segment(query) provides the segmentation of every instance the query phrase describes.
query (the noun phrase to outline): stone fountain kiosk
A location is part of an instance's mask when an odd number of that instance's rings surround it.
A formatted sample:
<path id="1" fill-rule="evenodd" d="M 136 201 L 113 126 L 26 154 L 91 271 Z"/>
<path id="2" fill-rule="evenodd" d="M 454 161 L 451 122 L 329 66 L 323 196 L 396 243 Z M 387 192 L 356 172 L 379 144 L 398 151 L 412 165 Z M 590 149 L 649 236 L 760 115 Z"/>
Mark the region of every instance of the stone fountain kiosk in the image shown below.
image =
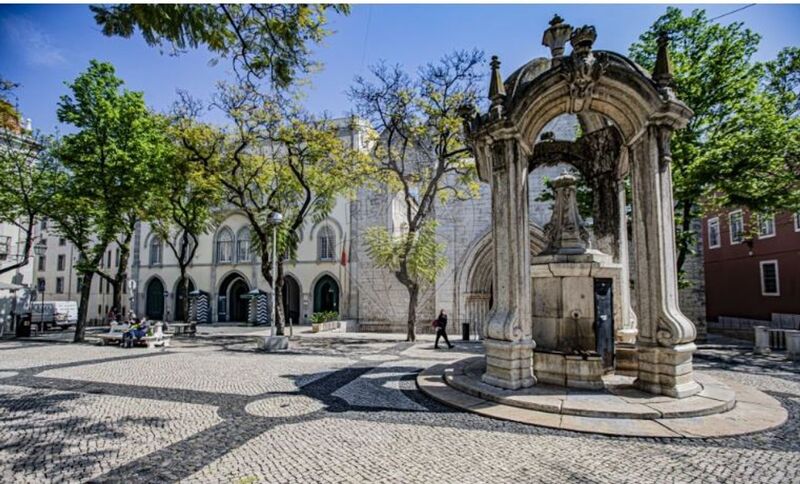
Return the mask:
<path id="1" fill-rule="evenodd" d="M 427 368 L 416 377 L 421 392 L 448 405 L 486 416 L 553 428 L 626 436 L 704 438 L 750 433 L 782 425 L 789 413 L 771 396 L 735 381 L 722 382 L 705 373 L 693 371 L 695 327 L 678 308 L 670 153 L 670 135 L 685 125 L 693 113 L 674 96 L 666 37 L 661 36 L 653 75 L 621 55 L 592 49 L 596 36 L 594 27 L 572 28 L 556 16 L 544 34 L 543 43 L 551 49 L 552 59 L 533 59 L 502 81 L 497 58 L 493 58 L 489 95 L 492 104 L 486 114 L 478 114 L 474 108 L 463 108 L 465 129 L 482 179 L 491 185 L 494 278 L 493 302 L 484 331 L 485 357 L 472 357 Z M 533 257 L 529 256 L 528 173 L 539 165 L 569 163 L 592 189 L 592 233 L 590 239 L 579 214 L 576 199 L 576 178 L 568 173 L 554 180 L 555 200 L 551 222 L 545 226 L 547 248 Z M 576 114 L 584 133 L 575 141 L 559 141 L 543 130 L 549 121 L 562 114 Z M 636 264 L 630 264 L 626 210 L 629 205 L 632 212 L 633 254 Z M 633 200 L 626 200 L 625 179 L 629 177 Z M 563 55 L 568 40 L 572 47 L 570 55 Z"/>
<path id="2" fill-rule="evenodd" d="M 593 26 L 574 29 L 556 17 L 544 34 L 543 43 L 551 49 L 552 59 L 534 59 L 503 81 L 497 57 L 492 58 L 488 113 L 480 114 L 473 108 L 465 108 L 462 114 L 481 179 L 491 185 L 494 271 L 493 304 L 485 329 L 486 368 L 482 381 L 507 390 L 533 386 L 537 379 L 551 383 L 561 381 L 591 388 L 603 386 L 597 377 L 603 359 L 590 361 L 585 353 L 593 349 L 596 338 L 580 341 L 579 335 L 566 329 L 585 330 L 595 323 L 594 286 L 598 279 L 607 280 L 618 310 L 605 315 L 614 319 L 617 341 L 634 343 L 636 386 L 650 393 L 682 398 L 697 394 L 701 389 L 694 379 L 692 365 L 695 325 L 679 311 L 678 300 L 672 193 L 670 139 L 674 130 L 684 127 L 693 112 L 674 95 L 666 38 L 660 38 L 656 63 L 652 76 L 622 54 L 592 50 L 597 35 Z M 551 237 L 549 252 L 530 261 L 527 173 L 539 164 L 564 161 L 575 165 L 595 192 L 594 232 L 600 252 L 587 251 L 578 226 L 558 213 L 574 211 L 574 207 L 556 207 L 558 237 Z M 587 135 L 574 142 L 556 142 L 541 134 L 544 127 L 552 119 L 561 114 L 576 114 Z M 629 289 L 625 211 L 626 203 L 623 181 L 629 175 L 632 187 L 633 247 L 636 260 L 636 282 L 632 296 Z M 591 273 L 593 268 L 606 271 L 600 279 Z M 571 44 L 572 52 L 564 56 L 567 40 Z M 631 297 L 635 300 L 636 317 L 631 310 Z"/>

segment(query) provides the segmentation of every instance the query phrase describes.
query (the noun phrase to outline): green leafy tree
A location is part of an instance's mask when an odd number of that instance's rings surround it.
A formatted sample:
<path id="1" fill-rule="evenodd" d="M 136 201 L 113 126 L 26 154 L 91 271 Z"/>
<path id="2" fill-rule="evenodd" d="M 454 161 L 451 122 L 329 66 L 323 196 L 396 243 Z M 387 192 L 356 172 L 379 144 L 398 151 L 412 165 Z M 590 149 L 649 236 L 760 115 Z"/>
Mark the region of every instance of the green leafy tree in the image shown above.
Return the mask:
<path id="1" fill-rule="evenodd" d="M 164 119 L 151 113 L 145 104 L 142 93 L 122 89 L 123 81 L 116 77 L 112 64 L 92 60 L 86 72 L 81 73 L 70 86 L 71 94 L 62 96 L 57 111 L 59 121 L 73 125 L 78 132 L 64 136 L 59 142 L 54 153 L 74 180 L 74 191 L 93 201 L 95 214 L 91 217 L 97 228 L 99 242 L 113 243 L 121 250 L 116 273 L 112 274 L 100 268 L 100 258 L 91 270 L 113 286 L 113 306 L 118 309 L 122 307 L 122 294 L 127 276 L 127 269 L 131 241 L 136 223 L 147 213 L 162 179 L 164 161 L 169 153 L 170 145 Z M 87 265 L 94 262 L 93 254 L 84 261 Z"/>
<path id="2" fill-rule="evenodd" d="M 670 38 L 670 53 L 673 65 L 675 87 L 679 98 L 694 111 L 694 116 L 686 128 L 675 133 L 672 142 L 674 192 L 679 271 L 695 243 L 697 235 L 691 229 L 691 221 L 708 209 L 723 206 L 744 206 L 756 211 L 767 212 L 798 205 L 800 198 L 798 163 L 798 122 L 786 115 L 796 97 L 787 94 L 786 87 L 797 86 L 796 51 L 791 50 L 767 68 L 751 60 L 760 40 L 759 36 L 739 23 L 723 25 L 708 21 L 704 10 L 695 10 L 687 17 L 677 8 L 670 7 L 631 47 L 630 55 L 638 63 L 650 71 L 655 63 L 658 33 L 667 32 Z"/>
<path id="3" fill-rule="evenodd" d="M 284 330 L 283 290 L 284 282 L 284 255 L 293 258 L 300 240 L 300 233 L 306 222 L 317 222 L 327 217 L 334 206 L 337 197 L 358 184 L 363 170 L 358 163 L 364 160 L 338 137 L 338 127 L 331 123 L 285 109 L 277 103 L 263 103 L 263 97 L 236 86 L 227 86 L 220 93 L 215 105 L 225 113 L 230 124 L 229 129 L 217 131 L 216 137 L 197 144 L 184 138 L 183 142 L 194 155 L 194 160 L 203 164 L 207 171 L 223 187 L 223 200 L 246 215 L 249 221 L 253 246 L 260 258 L 262 276 L 275 289 L 277 306 L 276 334 L 282 335 Z M 271 212 L 281 212 L 285 219 L 277 230 L 277 274 L 272 274 L 273 227 L 268 223 Z M 198 109 L 186 109 L 195 117 L 199 114 Z"/>
<path id="4" fill-rule="evenodd" d="M 298 75 L 314 67 L 310 54 L 310 44 L 319 43 L 328 33 L 325 28 L 327 11 L 346 14 L 350 9 L 345 5 L 267 4 L 123 4 L 111 6 L 90 6 L 96 21 L 106 36 L 118 35 L 129 39 L 138 28 L 148 45 L 171 46 L 173 52 L 204 46 L 217 55 L 231 60 L 234 69 L 240 80 L 253 83 L 266 78 L 281 88 L 288 87 Z"/>
<path id="5" fill-rule="evenodd" d="M 24 266 L 28 263 L 35 236 L 34 232 L 35 224 L 44 214 L 54 195 L 57 176 L 57 167 L 48 150 L 51 139 L 35 133 L 31 133 L 19 126 L 19 114 L 12 110 L 13 122 L 10 118 L 7 127 L 0 127 L 0 223 L 7 223 L 18 227 L 24 235 L 22 241 L 23 247 L 19 258 L 10 260 L 0 266 L 0 274 L 13 271 Z M 11 106 L 7 102 L 0 93 L 0 106 Z"/>
<path id="6" fill-rule="evenodd" d="M 463 106 L 477 104 L 479 89 L 484 88 L 479 70 L 483 65 L 483 53 L 476 51 L 460 51 L 443 57 L 439 63 L 428 64 L 420 70 L 417 77 L 413 79 L 399 66 L 378 65 L 372 69 L 372 80 L 358 77 L 349 93 L 360 115 L 370 121 L 377 131 L 372 140 L 372 155 L 376 168 L 375 179 L 391 193 L 398 193 L 404 205 L 404 233 L 398 236 L 391 234 L 384 228 L 371 228 L 364 239 L 376 265 L 390 269 L 408 292 L 407 341 L 414 341 L 420 291 L 422 286 L 434 280 L 446 260 L 441 246 L 435 242 L 435 205 L 453 199 L 467 199 L 478 194 L 478 182 L 474 163 L 465 144 L 459 111 Z"/>
<path id="7" fill-rule="evenodd" d="M 170 128 L 170 137 L 176 145 L 167 160 L 165 175 L 154 200 L 151 216 L 151 228 L 168 247 L 175 257 L 180 273 L 178 290 L 182 293 L 183 319 L 186 324 L 189 320 L 189 282 L 186 275 L 188 267 L 194 258 L 201 235 L 209 232 L 216 222 L 215 209 L 221 200 L 220 185 L 215 177 L 209 177 L 201 164 L 196 161 L 194 153 L 187 149 L 184 143 L 193 146 L 201 146 L 214 139 L 214 129 L 179 115 Z"/>
<path id="8" fill-rule="evenodd" d="M 55 230 L 74 246 L 78 254 L 78 258 L 75 269 L 78 276 L 80 296 L 77 322 L 73 342 L 80 342 L 84 340 L 92 282 L 106 249 L 114 237 L 104 222 L 105 218 L 104 207 L 97 203 L 91 190 L 87 190 L 87 183 L 72 171 L 60 171 L 61 179 L 56 183 L 57 189 L 47 211 L 48 218 L 55 222 Z"/>

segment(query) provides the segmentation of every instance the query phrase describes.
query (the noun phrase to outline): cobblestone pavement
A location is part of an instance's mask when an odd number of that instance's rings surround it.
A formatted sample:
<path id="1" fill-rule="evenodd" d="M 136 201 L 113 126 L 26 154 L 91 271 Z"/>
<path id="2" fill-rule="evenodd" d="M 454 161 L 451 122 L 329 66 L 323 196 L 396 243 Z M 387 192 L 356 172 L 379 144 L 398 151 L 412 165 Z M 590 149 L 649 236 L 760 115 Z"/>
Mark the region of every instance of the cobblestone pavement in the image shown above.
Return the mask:
<path id="1" fill-rule="evenodd" d="M 299 337 L 288 354 L 266 354 L 253 351 L 253 343 L 243 337 L 182 339 L 166 350 L 126 349 L 88 345 L 0 342 L 0 482 L 371 482 L 747 482 L 799 482 L 800 471 L 800 366 L 786 362 L 781 354 L 754 358 L 746 348 L 706 344 L 697 356 L 696 367 L 719 378 L 753 385 L 779 399 L 790 412 L 788 424 L 769 432 L 732 438 L 698 440 L 615 438 L 527 426 L 455 411 L 429 400 L 415 389 L 414 377 L 422 369 L 435 363 L 479 353 L 478 345 L 461 343 L 454 352 L 434 351 L 427 338 L 413 346 L 391 337 L 340 334 Z"/>

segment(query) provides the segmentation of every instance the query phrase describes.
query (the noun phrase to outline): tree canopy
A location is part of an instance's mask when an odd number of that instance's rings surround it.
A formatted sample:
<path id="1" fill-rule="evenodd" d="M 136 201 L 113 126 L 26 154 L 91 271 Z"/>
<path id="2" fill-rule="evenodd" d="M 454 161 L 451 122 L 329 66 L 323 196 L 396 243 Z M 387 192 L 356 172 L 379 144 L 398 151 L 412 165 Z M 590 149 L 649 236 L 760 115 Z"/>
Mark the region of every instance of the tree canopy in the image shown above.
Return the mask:
<path id="1" fill-rule="evenodd" d="M 796 111 L 798 75 L 797 49 L 787 49 L 773 63 L 761 64 L 752 61 L 761 37 L 737 22 L 726 25 L 710 22 L 703 10 L 695 10 L 687 17 L 677 8 L 670 7 L 630 48 L 631 58 L 651 71 L 656 59 L 658 33 L 665 32 L 669 35 L 675 86 L 679 98 L 694 111 L 694 116 L 686 128 L 675 133 L 672 142 L 674 193 L 676 211 L 679 270 L 690 251 L 696 236 L 690 229 L 690 222 L 705 210 L 723 206 L 743 206 L 763 213 L 800 206 L 799 120 L 791 114 Z"/>
<path id="2" fill-rule="evenodd" d="M 121 4 L 110 6 L 95 5 L 90 7 L 104 34 L 110 36 L 117 35 L 128 38 L 138 29 L 147 43 L 153 46 L 169 45 L 174 53 L 204 45 L 213 53 L 230 60 L 239 78 L 251 84 L 266 78 L 279 88 L 286 88 L 301 74 L 307 72 L 315 66 L 310 54 L 310 45 L 320 42 L 328 33 L 325 27 L 328 10 L 345 14 L 350 11 L 347 5 L 267 4 Z"/>

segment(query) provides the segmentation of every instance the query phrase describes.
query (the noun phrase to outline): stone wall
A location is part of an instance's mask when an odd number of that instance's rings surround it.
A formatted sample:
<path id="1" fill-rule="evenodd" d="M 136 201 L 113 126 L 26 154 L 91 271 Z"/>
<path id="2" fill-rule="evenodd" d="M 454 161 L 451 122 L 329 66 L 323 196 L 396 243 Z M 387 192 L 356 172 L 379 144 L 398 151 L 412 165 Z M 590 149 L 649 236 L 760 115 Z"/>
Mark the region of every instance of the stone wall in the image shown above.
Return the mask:
<path id="1" fill-rule="evenodd" d="M 689 319 L 693 321 L 697 329 L 697 341 L 704 341 L 707 336 L 706 309 L 705 300 L 705 284 L 703 251 L 704 247 L 702 238 L 701 219 L 694 219 L 691 224 L 691 230 L 698 234 L 695 249 L 695 254 L 688 255 L 683 265 L 684 275 L 687 285 L 679 290 L 680 306 L 681 310 Z"/>

